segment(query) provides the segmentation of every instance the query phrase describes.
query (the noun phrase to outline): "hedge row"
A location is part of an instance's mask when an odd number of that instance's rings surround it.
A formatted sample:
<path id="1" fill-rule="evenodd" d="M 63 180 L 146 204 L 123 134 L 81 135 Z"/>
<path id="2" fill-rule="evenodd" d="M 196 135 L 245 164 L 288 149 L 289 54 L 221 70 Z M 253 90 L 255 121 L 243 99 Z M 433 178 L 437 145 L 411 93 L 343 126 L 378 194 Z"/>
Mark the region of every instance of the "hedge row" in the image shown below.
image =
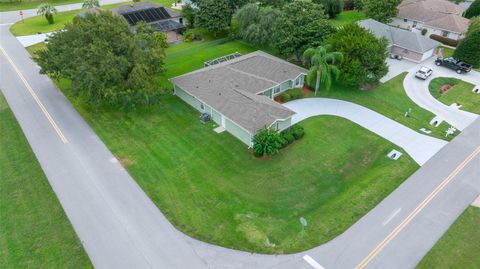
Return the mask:
<path id="1" fill-rule="evenodd" d="M 303 89 L 299 88 L 295 88 L 293 89 L 287 90 L 287 91 L 281 94 L 281 98 L 282 102 L 286 102 L 297 99 L 303 98 Z"/>
<path id="2" fill-rule="evenodd" d="M 451 39 L 446 37 L 434 34 L 430 35 L 430 38 L 439 42 L 445 45 L 451 46 L 456 48 L 459 42 L 458 40 Z"/>

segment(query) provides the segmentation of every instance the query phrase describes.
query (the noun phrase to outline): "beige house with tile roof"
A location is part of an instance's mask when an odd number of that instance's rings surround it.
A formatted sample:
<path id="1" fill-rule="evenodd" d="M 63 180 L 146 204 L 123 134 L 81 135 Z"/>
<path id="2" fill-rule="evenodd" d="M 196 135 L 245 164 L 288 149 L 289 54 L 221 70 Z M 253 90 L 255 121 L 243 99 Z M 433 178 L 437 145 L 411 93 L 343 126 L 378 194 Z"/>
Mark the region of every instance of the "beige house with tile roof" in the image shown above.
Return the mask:
<path id="1" fill-rule="evenodd" d="M 447 0 L 404 0 L 398 7 L 399 11 L 397 17 L 394 18 L 390 25 L 419 32 L 423 29 L 427 29 L 427 36 L 434 34 L 450 38 L 456 40 L 463 38 L 468 28 L 469 20 L 461 16 L 466 9 Z"/>

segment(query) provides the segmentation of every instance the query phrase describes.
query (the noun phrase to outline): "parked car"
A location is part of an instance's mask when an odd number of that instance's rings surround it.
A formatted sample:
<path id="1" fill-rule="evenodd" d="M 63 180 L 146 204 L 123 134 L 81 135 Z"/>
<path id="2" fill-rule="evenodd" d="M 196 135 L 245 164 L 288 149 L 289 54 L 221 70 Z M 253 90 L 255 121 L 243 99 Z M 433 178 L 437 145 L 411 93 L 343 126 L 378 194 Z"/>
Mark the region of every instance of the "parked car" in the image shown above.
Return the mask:
<path id="1" fill-rule="evenodd" d="M 430 68 L 423 66 L 415 73 L 415 77 L 425 80 L 433 73 L 433 70 Z"/>
<path id="2" fill-rule="evenodd" d="M 460 60 L 456 59 L 452 57 L 447 57 L 449 58 L 438 58 L 434 61 L 437 66 L 444 66 L 451 69 L 456 71 L 458 74 L 470 72 L 471 70 L 471 66 Z"/>

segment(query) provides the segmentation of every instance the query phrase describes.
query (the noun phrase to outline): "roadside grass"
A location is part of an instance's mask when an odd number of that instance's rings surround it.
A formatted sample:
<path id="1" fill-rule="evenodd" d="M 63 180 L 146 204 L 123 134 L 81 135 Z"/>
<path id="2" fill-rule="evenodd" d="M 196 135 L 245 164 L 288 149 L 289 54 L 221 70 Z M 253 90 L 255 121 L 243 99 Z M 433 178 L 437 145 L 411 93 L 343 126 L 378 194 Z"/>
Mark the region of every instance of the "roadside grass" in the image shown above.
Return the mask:
<path id="1" fill-rule="evenodd" d="M 0 11 L 24 10 L 29 9 L 34 9 L 38 7 L 42 3 L 48 2 L 50 4 L 55 6 L 71 4 L 84 2 L 80 0 L 47 0 L 49 1 L 43 0 L 30 0 L 25 1 L 25 0 L 18 1 L 4 0 L 0 0 Z M 170 7 L 175 0 L 152 0 L 146 2 L 152 2 L 157 3 L 166 7 Z"/>
<path id="2" fill-rule="evenodd" d="M 339 99 L 352 102 L 364 106 L 398 122 L 420 133 L 428 135 L 418 130 L 423 127 L 432 130 L 431 136 L 442 139 L 451 140 L 454 136 L 445 137 L 445 133 L 449 126 L 446 122 L 442 123 L 439 127 L 434 127 L 428 123 L 434 118 L 434 114 L 420 107 L 407 96 L 403 87 L 403 83 L 406 73 L 402 73 L 376 88 L 372 90 L 367 90 L 363 91 L 358 89 L 343 85 L 337 82 L 333 84 L 331 89 L 328 91 L 320 89 L 317 96 L 321 97 Z M 410 108 L 411 110 L 409 117 L 405 117 L 405 114 Z"/>
<path id="3" fill-rule="evenodd" d="M 480 268 L 480 231 L 479 227 L 480 219 L 480 208 L 469 206 L 460 216 L 427 254 L 419 264 L 416 269 L 427 269 L 431 268 L 442 269 L 449 269 Z"/>
<path id="4" fill-rule="evenodd" d="M 78 10 L 74 10 L 62 12 L 57 13 L 54 17 L 55 24 L 48 24 L 44 16 L 36 16 L 28 18 L 23 21 L 19 21 L 12 25 L 10 29 L 13 35 L 17 36 L 30 35 L 37 34 L 38 32 L 45 33 L 56 31 L 63 29 L 66 24 L 72 22 L 73 18 L 78 14 L 84 11 L 82 8 Z M 128 4 L 134 2 L 126 2 L 124 3 L 115 4 L 109 5 L 101 6 L 102 9 L 109 10 L 115 7 Z"/>
<path id="5" fill-rule="evenodd" d="M 474 85 L 456 78 L 440 77 L 432 80 L 429 85 L 429 90 L 433 97 L 448 106 L 454 103 L 462 105 L 460 109 L 474 113 L 480 114 L 480 94 L 473 93 L 472 91 L 475 86 Z M 444 93 L 440 94 L 439 90 L 441 86 L 446 84 L 450 84 L 454 86 Z"/>
<path id="6" fill-rule="evenodd" d="M 330 20 L 334 26 L 342 26 L 346 25 L 350 23 L 353 23 L 360 20 L 367 19 L 366 15 L 363 12 L 354 10 L 349 10 L 351 11 L 344 11 L 337 15 L 334 19 Z"/>
<path id="7" fill-rule="evenodd" d="M 365 129 L 347 120 L 331 116 L 313 117 L 301 123 L 306 129 L 305 137 L 269 160 L 260 160 L 252 158 L 245 145 L 227 132 L 216 134 L 213 130 L 214 124 L 201 124 L 198 119 L 198 112 L 174 96 L 167 94 L 159 105 L 127 112 L 105 110 L 91 111 L 77 98 L 70 96 L 69 81 L 61 80 L 58 85 L 113 153 L 121 159 L 128 160 L 126 168 L 155 203 L 176 227 L 190 236 L 218 245 L 252 252 L 273 253 L 290 253 L 308 249 L 326 242 L 339 235 L 370 210 L 414 172 L 419 166 L 406 154 L 396 162 L 385 156 L 392 149 L 398 147 Z M 237 41 L 214 45 L 207 42 L 187 45 L 175 45 L 170 48 L 169 76 L 186 72 L 203 66 L 203 61 L 244 49 L 248 51 L 252 49 Z M 300 216 L 309 220 L 303 240 L 301 236 Z M 190 52 L 188 46 L 197 51 Z"/>
<path id="8" fill-rule="evenodd" d="M 93 268 L 83 248 L 45 176 L 15 118 L 2 95 L 0 93 L 0 131 L 2 135 L 0 142 L 0 259 L 0 268 Z"/>

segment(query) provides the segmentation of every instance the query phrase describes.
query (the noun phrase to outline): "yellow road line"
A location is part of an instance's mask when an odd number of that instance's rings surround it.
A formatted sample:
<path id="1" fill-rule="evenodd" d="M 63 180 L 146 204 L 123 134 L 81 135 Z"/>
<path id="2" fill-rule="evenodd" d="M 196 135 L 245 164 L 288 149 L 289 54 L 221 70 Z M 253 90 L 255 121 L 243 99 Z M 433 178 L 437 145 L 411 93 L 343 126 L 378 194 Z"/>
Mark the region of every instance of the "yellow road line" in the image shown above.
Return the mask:
<path id="1" fill-rule="evenodd" d="M 449 175 L 424 199 L 421 204 L 405 218 L 386 238 L 355 267 L 357 269 L 362 269 L 366 267 L 388 244 L 391 241 L 416 217 L 431 201 L 441 190 L 445 188 L 449 183 L 462 169 L 480 153 L 480 145 L 460 164 L 456 167 L 454 171 Z"/>
<path id="2" fill-rule="evenodd" d="M 62 132 L 49 113 L 32 88 L 25 78 L 11 59 L 4 49 L 0 45 L 0 50 L 5 56 L 7 60 L 11 65 L 14 69 L 15 71 L 26 87 L 28 91 L 31 95 L 42 111 L 47 119 L 58 135 L 62 141 L 64 143 L 68 143 L 68 141 Z"/>

